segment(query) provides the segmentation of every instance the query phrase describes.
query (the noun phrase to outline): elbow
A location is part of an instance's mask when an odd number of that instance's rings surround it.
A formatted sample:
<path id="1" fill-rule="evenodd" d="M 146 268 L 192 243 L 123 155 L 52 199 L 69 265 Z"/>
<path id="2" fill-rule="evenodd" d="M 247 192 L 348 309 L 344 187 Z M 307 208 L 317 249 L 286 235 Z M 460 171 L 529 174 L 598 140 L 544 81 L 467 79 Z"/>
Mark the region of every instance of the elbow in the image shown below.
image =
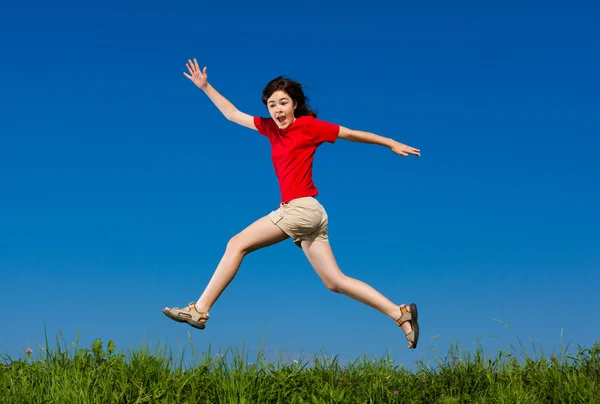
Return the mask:
<path id="1" fill-rule="evenodd" d="M 354 142 L 358 141 L 358 137 L 355 134 L 351 133 L 344 138 L 348 141 L 353 142 Z"/>
<path id="2" fill-rule="evenodd" d="M 229 108 L 231 109 L 224 110 L 223 113 L 223 114 L 227 120 L 232 121 L 236 120 L 235 119 L 236 113 L 238 112 L 237 109 L 233 108 Z"/>

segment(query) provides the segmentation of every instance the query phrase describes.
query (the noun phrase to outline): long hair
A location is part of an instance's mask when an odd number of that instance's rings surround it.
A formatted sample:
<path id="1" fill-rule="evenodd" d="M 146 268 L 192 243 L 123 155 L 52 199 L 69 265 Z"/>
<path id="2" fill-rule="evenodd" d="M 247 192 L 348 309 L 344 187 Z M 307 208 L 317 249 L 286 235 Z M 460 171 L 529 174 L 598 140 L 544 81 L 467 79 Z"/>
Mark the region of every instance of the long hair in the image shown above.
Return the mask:
<path id="1" fill-rule="evenodd" d="M 302 89 L 303 85 L 291 79 L 282 76 L 278 76 L 269 82 L 265 87 L 262 94 L 262 101 L 266 106 L 268 98 L 275 92 L 280 90 L 288 94 L 297 105 L 293 115 L 297 118 L 303 116 L 310 116 L 317 117 L 317 113 L 310 108 L 308 101 L 308 97 L 306 97 Z"/>

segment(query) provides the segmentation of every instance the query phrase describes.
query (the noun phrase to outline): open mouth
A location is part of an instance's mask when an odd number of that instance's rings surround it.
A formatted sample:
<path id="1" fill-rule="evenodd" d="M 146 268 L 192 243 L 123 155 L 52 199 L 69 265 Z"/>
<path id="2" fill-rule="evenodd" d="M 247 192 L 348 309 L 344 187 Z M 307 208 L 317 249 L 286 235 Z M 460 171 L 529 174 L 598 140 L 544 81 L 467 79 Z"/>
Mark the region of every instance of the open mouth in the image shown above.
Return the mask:
<path id="1" fill-rule="evenodd" d="M 277 117 L 277 121 L 281 124 L 283 124 L 287 119 L 285 115 L 281 115 Z"/>

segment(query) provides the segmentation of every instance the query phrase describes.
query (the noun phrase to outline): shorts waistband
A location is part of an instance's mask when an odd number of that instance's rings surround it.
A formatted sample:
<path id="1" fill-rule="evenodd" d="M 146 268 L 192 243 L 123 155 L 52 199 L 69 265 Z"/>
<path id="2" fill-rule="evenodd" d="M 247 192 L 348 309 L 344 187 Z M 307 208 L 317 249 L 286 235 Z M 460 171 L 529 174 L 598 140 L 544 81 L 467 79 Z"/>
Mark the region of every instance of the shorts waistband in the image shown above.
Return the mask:
<path id="1" fill-rule="evenodd" d="M 285 206 L 297 201 L 302 200 L 308 199 L 309 200 L 313 200 L 311 199 L 317 200 L 317 198 L 313 196 L 306 196 L 304 197 L 298 197 L 290 200 L 286 202 L 282 201 L 280 202 L 280 206 Z"/>

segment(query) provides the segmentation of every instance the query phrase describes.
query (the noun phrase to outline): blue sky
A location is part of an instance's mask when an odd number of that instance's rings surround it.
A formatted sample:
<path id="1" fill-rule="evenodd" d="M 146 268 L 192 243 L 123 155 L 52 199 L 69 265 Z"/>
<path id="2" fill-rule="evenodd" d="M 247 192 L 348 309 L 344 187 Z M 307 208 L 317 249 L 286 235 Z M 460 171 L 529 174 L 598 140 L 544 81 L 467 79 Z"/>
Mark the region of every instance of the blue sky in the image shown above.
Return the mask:
<path id="1" fill-rule="evenodd" d="M 79 334 L 83 346 L 96 338 L 113 339 L 122 350 L 146 344 L 187 344 L 190 331 L 197 348 L 268 345 L 268 349 L 310 354 L 321 350 L 344 357 L 393 355 L 402 364 L 430 358 L 456 341 L 470 350 L 478 337 L 489 350 L 516 344 L 515 336 L 494 318 L 504 321 L 522 341 L 534 340 L 550 351 L 563 341 L 590 346 L 600 333 L 595 317 L 600 305 L 597 289 L 600 278 L 600 193 L 598 185 L 600 35 L 597 6 L 591 3 L 484 6 L 466 3 L 416 5 L 370 2 L 355 6 L 327 3 L 171 3 L 151 1 L 92 5 L 62 2 L 6 6 L 0 18 L 1 53 L 0 186 L 0 302 L 1 306 L 0 351 L 18 357 L 24 348 L 43 342 L 45 328 L 52 339 L 61 331 L 69 344 Z M 217 264 L 229 238 L 278 206 L 279 192 L 265 137 L 226 121 L 205 95 L 183 76 L 186 59 L 195 57 L 207 67 L 211 84 L 245 113 L 268 116 L 260 100 L 262 88 L 270 79 L 283 73 L 310 86 L 307 93 L 321 119 L 389 137 L 421 149 L 422 157 L 402 158 L 379 146 L 341 142 L 319 148 L 313 170 L 321 201 L 329 212 L 331 244 L 341 269 L 347 274 L 367 282 L 397 303 L 416 302 L 420 307 L 421 341 L 417 352 L 408 351 L 403 334 L 386 316 L 325 288 L 300 251 L 289 241 L 251 254 L 213 309 L 206 330 L 200 331 L 169 321 L 160 311 L 163 306 L 181 306 L 198 298 Z"/>

